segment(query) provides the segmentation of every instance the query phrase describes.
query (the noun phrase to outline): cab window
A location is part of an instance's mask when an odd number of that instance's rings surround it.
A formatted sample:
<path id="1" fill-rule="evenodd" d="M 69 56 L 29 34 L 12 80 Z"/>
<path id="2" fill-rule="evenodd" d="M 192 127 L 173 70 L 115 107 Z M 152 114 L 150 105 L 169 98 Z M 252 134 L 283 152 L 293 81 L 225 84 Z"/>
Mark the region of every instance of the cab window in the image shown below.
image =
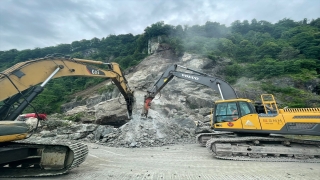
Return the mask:
<path id="1" fill-rule="evenodd" d="M 247 115 L 248 114 L 252 114 L 253 112 L 248 103 L 246 102 L 239 102 L 240 112 L 241 110 L 241 116 Z"/>
<path id="2" fill-rule="evenodd" d="M 237 102 L 230 102 L 228 103 L 220 103 L 216 105 L 215 116 L 216 123 L 217 122 L 227 122 L 237 120 L 239 118 L 239 114 L 238 109 L 236 103 Z"/>

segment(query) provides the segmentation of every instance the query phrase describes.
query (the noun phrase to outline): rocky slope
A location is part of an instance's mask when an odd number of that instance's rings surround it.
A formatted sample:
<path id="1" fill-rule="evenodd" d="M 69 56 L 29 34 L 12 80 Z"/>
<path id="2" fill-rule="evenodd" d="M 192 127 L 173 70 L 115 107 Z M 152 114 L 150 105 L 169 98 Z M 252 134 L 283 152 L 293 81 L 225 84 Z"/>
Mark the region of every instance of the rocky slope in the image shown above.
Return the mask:
<path id="1" fill-rule="evenodd" d="M 166 144 L 185 143 L 194 143 L 195 139 L 196 133 L 211 131 L 208 125 L 210 108 L 215 99 L 219 99 L 218 95 L 210 89 L 194 83 L 183 80 L 175 79 L 166 86 L 158 97 L 153 101 L 148 118 L 141 117 L 141 113 L 143 105 L 143 97 L 148 89 L 157 79 L 169 65 L 175 63 L 200 70 L 212 62 L 207 59 L 202 59 L 197 56 L 187 54 L 180 59 L 167 57 L 172 57 L 170 49 L 150 56 L 134 68 L 130 69 L 126 76 L 130 85 L 135 91 L 136 101 L 132 120 L 128 120 L 124 103 L 122 97 L 118 98 L 119 92 L 115 88 L 113 92 L 93 96 L 81 102 L 74 102 L 63 106 L 66 111 L 65 115 L 53 115 L 49 116 L 49 120 L 42 123 L 42 132 L 31 137 L 42 141 L 43 138 L 52 139 L 67 139 L 91 141 L 104 144 L 110 146 L 138 147 L 161 146 Z M 75 123 L 71 121 L 61 120 L 67 116 L 76 116 L 79 115 L 79 122 Z M 119 120 L 123 126 L 119 126 Z M 200 124 L 208 126 L 196 126 Z M 86 104 L 82 106 L 77 106 L 80 104 Z M 81 122 L 85 122 L 90 124 L 84 124 Z"/>
<path id="2" fill-rule="evenodd" d="M 217 62 L 199 56 L 186 53 L 180 58 L 176 57 L 170 48 L 160 49 L 145 59 L 138 65 L 128 70 L 126 76 L 131 88 L 135 90 L 135 95 L 136 101 L 132 120 L 127 119 L 126 109 L 123 98 L 119 96 L 119 91 L 115 88 L 112 92 L 108 92 L 101 95 L 96 95 L 78 102 L 74 102 L 64 105 L 65 115 L 50 115 L 48 121 L 42 123 L 42 132 L 31 137 L 39 140 L 43 138 L 52 139 L 69 139 L 89 141 L 117 147 L 138 147 L 161 146 L 166 144 L 185 143 L 195 143 L 195 137 L 198 132 L 210 132 L 209 124 L 210 116 L 210 110 L 214 101 L 220 99 L 220 95 L 209 88 L 202 85 L 181 79 L 175 78 L 165 86 L 161 92 L 153 101 L 147 118 L 141 117 L 144 97 L 146 91 L 161 75 L 165 71 L 167 67 L 173 64 L 177 64 L 215 76 L 229 60 L 224 58 Z M 234 86 L 241 97 L 255 98 L 264 91 L 258 88 L 260 83 L 247 78 L 241 78 Z M 65 116 L 71 117 L 79 123 L 62 120 Z"/>

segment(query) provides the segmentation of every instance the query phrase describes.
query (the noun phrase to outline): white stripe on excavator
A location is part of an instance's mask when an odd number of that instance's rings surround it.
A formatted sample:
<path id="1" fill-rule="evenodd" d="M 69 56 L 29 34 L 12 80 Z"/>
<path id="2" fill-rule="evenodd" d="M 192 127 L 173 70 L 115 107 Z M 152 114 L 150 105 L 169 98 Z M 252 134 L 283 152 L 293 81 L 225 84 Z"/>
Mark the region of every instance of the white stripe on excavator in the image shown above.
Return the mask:
<path id="1" fill-rule="evenodd" d="M 124 155 L 115 153 L 110 151 L 104 150 L 102 150 L 113 154 L 120 156 L 126 156 Z"/>

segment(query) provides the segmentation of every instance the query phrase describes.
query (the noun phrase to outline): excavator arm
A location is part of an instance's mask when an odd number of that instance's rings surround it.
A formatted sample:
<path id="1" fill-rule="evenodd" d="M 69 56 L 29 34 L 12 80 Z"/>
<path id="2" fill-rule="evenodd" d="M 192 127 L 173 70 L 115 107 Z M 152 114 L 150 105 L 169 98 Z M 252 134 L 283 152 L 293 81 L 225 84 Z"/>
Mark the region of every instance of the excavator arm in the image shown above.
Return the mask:
<path id="1" fill-rule="evenodd" d="M 28 105 L 37 95 L 41 93 L 45 86 L 51 79 L 67 76 L 98 77 L 99 78 L 110 78 L 117 87 L 125 99 L 129 116 L 131 118 L 134 99 L 133 92 L 129 87 L 128 83 L 121 70 L 118 64 L 113 62 L 111 63 L 106 63 L 99 61 L 88 60 L 82 59 L 63 57 L 47 56 L 47 57 L 29 61 L 19 63 L 8 69 L 0 73 L 0 88 L 1 86 L 0 101 L 4 101 L 4 105 L 0 109 L 0 120 L 14 120 Z M 35 87 L 28 97 L 13 111 L 9 113 L 12 103 L 14 102 L 24 94 L 21 93 L 40 83 L 43 83 L 39 86 Z M 105 65 L 106 69 L 99 68 L 92 65 Z"/>
<path id="2" fill-rule="evenodd" d="M 238 97 L 235 91 L 228 83 L 223 80 L 216 77 L 211 76 L 201 72 L 194 70 L 175 64 L 170 66 L 166 69 L 166 70 L 161 76 L 147 92 L 147 93 L 144 98 L 144 105 L 142 114 L 143 116 L 147 116 L 150 105 L 151 102 L 158 93 L 163 89 L 165 85 L 169 82 L 175 77 L 176 77 L 197 83 L 207 86 L 220 93 L 222 99 L 234 99 L 238 98 Z M 188 71 L 192 72 L 193 73 L 189 73 L 178 71 L 177 70 L 178 67 L 182 68 Z"/>

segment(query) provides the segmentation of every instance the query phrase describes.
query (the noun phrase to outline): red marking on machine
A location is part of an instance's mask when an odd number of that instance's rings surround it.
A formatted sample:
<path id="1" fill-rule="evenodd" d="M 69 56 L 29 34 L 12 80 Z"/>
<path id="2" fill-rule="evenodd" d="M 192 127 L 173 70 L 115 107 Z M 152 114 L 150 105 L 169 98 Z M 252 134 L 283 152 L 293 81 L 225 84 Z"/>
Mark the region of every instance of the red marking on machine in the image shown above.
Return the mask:
<path id="1" fill-rule="evenodd" d="M 233 127 L 235 125 L 231 122 L 229 122 L 226 124 L 230 127 Z"/>
<path id="2" fill-rule="evenodd" d="M 29 114 L 25 114 L 19 115 L 16 119 L 16 121 L 25 121 L 30 118 L 39 118 L 39 120 L 46 120 L 47 118 L 47 114 L 38 114 L 38 117 L 36 113 L 27 113 Z"/>

